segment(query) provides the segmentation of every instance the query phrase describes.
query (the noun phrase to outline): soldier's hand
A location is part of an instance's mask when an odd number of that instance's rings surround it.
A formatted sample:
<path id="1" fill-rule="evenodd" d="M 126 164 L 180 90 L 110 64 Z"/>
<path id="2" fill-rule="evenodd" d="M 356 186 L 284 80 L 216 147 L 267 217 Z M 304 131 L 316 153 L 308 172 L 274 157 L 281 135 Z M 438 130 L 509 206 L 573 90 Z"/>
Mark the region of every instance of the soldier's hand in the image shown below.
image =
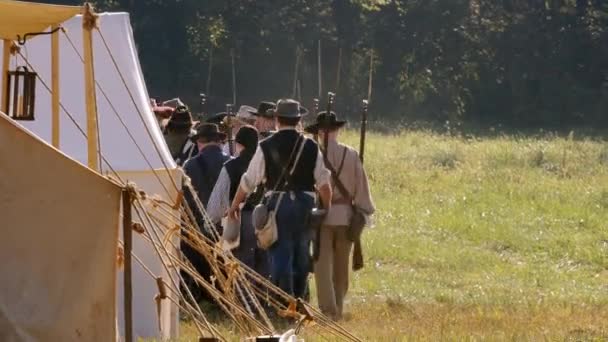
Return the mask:
<path id="1" fill-rule="evenodd" d="M 232 205 L 228 210 L 225 215 L 230 218 L 235 219 L 239 219 L 240 217 L 240 207 L 237 205 Z"/>

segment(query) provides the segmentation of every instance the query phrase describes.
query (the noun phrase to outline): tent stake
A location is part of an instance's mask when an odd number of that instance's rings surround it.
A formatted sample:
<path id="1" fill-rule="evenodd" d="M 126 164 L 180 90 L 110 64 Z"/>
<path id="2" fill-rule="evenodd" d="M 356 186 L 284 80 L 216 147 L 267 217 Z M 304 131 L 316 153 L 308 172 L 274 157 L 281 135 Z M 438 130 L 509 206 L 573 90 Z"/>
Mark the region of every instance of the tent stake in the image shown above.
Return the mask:
<path id="1" fill-rule="evenodd" d="M 124 254 L 124 308 L 125 330 L 125 342 L 133 342 L 132 309 L 132 263 L 131 258 L 132 254 L 132 219 L 131 196 L 131 192 L 127 189 L 123 189 L 122 195 L 123 221 L 123 232 Z"/>

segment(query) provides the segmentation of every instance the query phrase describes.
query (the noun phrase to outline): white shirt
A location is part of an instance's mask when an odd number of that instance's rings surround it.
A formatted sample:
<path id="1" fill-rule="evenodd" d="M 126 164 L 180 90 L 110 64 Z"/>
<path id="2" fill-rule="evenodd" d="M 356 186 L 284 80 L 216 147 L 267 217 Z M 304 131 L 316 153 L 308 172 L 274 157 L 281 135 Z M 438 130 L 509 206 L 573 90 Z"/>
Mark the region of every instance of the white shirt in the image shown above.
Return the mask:
<path id="1" fill-rule="evenodd" d="M 209 199 L 206 210 L 212 222 L 216 223 L 220 222 L 225 212 L 229 209 L 230 205 L 229 195 L 231 183 L 228 173 L 224 166 L 221 171 L 215 184 Z"/>
<path id="2" fill-rule="evenodd" d="M 241 188 L 248 194 L 254 191 L 258 185 L 262 184 L 265 180 L 265 171 L 266 171 L 264 155 L 262 149 L 258 146 L 246 172 L 242 177 L 240 184 Z M 318 153 L 314 170 L 314 177 L 317 188 L 330 183 L 331 174 L 329 170 L 325 167 L 322 154 L 319 150 Z M 282 128 L 281 130 L 292 129 L 290 130 L 295 130 L 295 128 Z"/>

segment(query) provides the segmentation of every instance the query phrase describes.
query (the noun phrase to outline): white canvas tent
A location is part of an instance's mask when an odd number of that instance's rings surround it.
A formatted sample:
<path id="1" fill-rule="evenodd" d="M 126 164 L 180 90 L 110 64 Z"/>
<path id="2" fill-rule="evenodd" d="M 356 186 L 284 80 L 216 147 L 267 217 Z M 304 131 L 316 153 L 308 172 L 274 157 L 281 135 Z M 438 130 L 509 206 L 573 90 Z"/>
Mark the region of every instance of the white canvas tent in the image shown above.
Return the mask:
<path id="1" fill-rule="evenodd" d="M 27 132 L 0 112 L 0 215 L 3 229 L 0 241 L 0 326 L 0 341 L 109 341 L 115 336 L 116 252 L 121 187 L 84 167 Z M 73 186 L 86 183 L 86 187 Z"/>
<path id="2" fill-rule="evenodd" d="M 170 203 L 176 201 L 181 175 L 169 153 L 148 102 L 148 96 L 138 59 L 128 14 L 124 13 L 106 13 L 99 16 L 99 31 L 93 29 L 93 49 L 94 73 L 96 81 L 96 100 L 99 140 L 99 149 L 105 159 L 98 162 L 101 174 L 118 173 L 122 179 L 135 182 L 140 189 L 151 195 L 157 194 Z M 60 25 L 66 29 L 66 34 L 59 33 L 59 82 L 61 109 L 58 125 L 54 126 L 52 120 L 52 97 L 41 81 L 36 85 L 35 121 L 17 121 L 25 128 L 45 141 L 51 143 L 54 129 L 59 133 L 58 149 L 86 166 L 89 156 L 87 139 L 81 131 L 87 132 L 87 115 L 85 75 L 82 59 L 83 51 L 82 16 L 75 16 Z M 178 333 L 178 310 L 170 301 L 164 300 L 159 318 L 154 297 L 158 292 L 155 281 L 138 265 L 133 265 L 133 318 L 135 335 L 142 337 L 175 337 Z M 10 56 L 9 69 L 13 70 L 18 65 L 24 65 L 28 62 L 50 88 L 52 77 L 51 52 L 51 38 L 47 35 L 30 38 L 21 49 L 22 56 Z M 134 252 L 155 275 L 168 279 L 168 274 L 161 260 L 149 244 L 134 234 Z M 122 281 L 119 273 L 117 297 L 118 324 L 122 326 Z M 0 0 L 0 23 L 4 15 L 11 16 L 2 7 L 9 8 L 18 2 Z M 0 92 L 5 93 L 4 84 L 0 84 Z M 79 187 L 87 187 L 87 184 L 73 184 Z M 5 27 L 0 24 L 0 36 Z M 6 55 L 0 45 L 0 55 Z M 102 35 L 108 46 L 109 52 L 102 39 Z M 82 276 L 76 273 L 72 276 L 77 278 Z"/>

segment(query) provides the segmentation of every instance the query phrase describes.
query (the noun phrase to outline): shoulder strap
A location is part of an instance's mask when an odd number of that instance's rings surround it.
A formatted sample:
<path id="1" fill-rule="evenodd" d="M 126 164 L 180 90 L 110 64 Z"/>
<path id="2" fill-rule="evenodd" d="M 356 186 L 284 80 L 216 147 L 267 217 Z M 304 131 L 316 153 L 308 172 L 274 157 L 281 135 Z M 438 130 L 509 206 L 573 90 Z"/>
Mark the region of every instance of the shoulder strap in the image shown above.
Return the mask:
<path id="1" fill-rule="evenodd" d="M 351 200 L 353 200 L 353 197 L 339 178 L 339 175 L 326 157 L 324 158 L 326 167 L 330 170 L 332 176 L 332 180 L 333 180 L 335 185 L 342 194 L 346 197 Z M 346 147 L 343 153 L 343 158 L 342 163 L 343 163 L 346 155 Z M 343 165 L 340 167 L 342 168 Z"/>
<path id="2" fill-rule="evenodd" d="M 299 146 L 298 152 L 291 168 L 289 172 L 289 176 L 291 176 L 295 170 L 296 167 L 299 161 L 306 143 L 306 139 L 303 139 L 305 140 L 301 143 L 300 144 L 300 148 Z"/>
<path id="3" fill-rule="evenodd" d="M 343 147 L 343 152 L 341 162 L 337 172 L 337 175 L 340 176 L 343 170 L 344 165 L 347 152 L 347 148 L 345 147 Z"/>
<path id="4" fill-rule="evenodd" d="M 303 137 L 303 135 L 300 135 L 296 141 L 292 150 L 289 158 L 287 164 L 283 166 L 283 169 L 281 174 L 277 181 L 273 190 L 273 191 L 277 191 L 281 185 L 284 181 L 287 171 L 288 168 L 294 158 L 294 155 L 298 149 L 299 144 Z M 290 176 L 293 172 L 293 169 L 295 169 L 295 166 L 292 166 L 292 170 L 289 173 Z M 300 152 L 305 143 L 305 139 L 304 142 L 299 145 L 303 146 L 300 148 Z M 293 165 L 297 164 L 297 160 L 295 164 Z M 299 156 L 296 158 L 299 159 Z"/>

